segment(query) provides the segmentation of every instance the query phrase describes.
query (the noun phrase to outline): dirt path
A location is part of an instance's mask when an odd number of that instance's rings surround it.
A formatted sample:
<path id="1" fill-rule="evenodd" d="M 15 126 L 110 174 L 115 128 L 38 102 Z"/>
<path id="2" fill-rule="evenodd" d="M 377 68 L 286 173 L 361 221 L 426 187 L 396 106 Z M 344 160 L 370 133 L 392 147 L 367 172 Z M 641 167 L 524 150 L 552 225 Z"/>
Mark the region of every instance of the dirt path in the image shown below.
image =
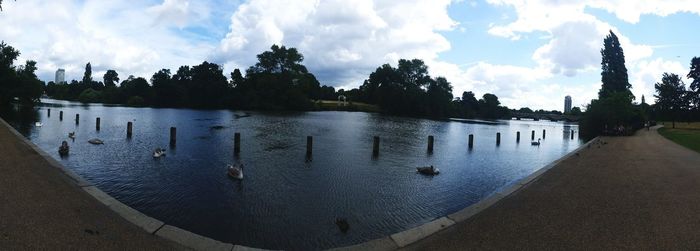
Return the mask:
<path id="1" fill-rule="evenodd" d="M 687 149 L 664 138 L 655 131 L 641 130 L 634 137 L 604 138 L 581 152 L 562 162 L 526 187 L 471 218 L 407 247 L 408 250 L 553 250 L 620 250 L 695 250 L 700 249 L 700 154 Z"/>
<path id="2" fill-rule="evenodd" d="M 179 245 L 151 234 L 125 220 L 82 190 L 57 168 L 53 167 L 35 151 L 16 137 L 4 123 L 0 123 L 0 250 L 164 250 L 183 249 Z"/>

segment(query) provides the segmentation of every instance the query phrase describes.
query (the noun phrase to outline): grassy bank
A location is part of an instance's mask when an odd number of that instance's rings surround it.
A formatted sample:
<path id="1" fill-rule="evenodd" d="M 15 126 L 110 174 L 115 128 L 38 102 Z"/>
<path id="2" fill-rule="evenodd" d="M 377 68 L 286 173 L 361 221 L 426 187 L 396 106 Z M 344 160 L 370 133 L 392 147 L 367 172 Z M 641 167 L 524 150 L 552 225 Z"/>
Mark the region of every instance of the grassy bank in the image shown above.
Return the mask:
<path id="1" fill-rule="evenodd" d="M 675 129 L 693 129 L 700 130 L 700 122 L 675 122 Z M 673 123 L 668 121 L 664 121 L 666 122 L 659 122 L 667 128 L 671 128 L 673 127 Z"/>
<path id="2" fill-rule="evenodd" d="M 337 101 L 320 100 L 314 103 L 318 110 L 331 111 L 351 111 L 374 112 L 380 112 L 381 110 L 377 105 L 373 105 L 359 102 L 348 102 L 344 105 Z"/>
<path id="3" fill-rule="evenodd" d="M 700 152 L 700 127 L 696 127 L 699 129 L 679 129 L 679 125 L 680 123 L 676 123 L 676 129 L 670 128 L 670 125 L 659 129 L 659 133 L 666 138 L 679 144 L 695 151 Z M 696 126 L 700 126 L 700 125 L 700 123 L 696 123 Z M 686 124 L 685 122 L 681 124 Z"/>

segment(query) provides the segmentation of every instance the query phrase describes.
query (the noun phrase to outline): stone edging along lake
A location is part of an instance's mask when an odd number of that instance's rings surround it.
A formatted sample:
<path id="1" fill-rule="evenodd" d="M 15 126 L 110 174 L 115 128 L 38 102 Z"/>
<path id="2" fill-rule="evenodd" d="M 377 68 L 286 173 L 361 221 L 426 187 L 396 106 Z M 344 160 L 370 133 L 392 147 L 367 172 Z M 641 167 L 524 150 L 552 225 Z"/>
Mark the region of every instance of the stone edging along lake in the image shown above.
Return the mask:
<path id="1" fill-rule="evenodd" d="M 128 221 L 150 233 L 175 242 L 190 248 L 201 250 L 250 250 L 254 248 L 222 242 L 181 229 L 148 216 L 118 201 L 70 170 L 66 168 L 44 151 L 23 136 L 1 118 L 3 124 L 25 144 L 29 146 L 48 162 L 52 166 L 57 168 L 69 177 L 71 181 L 93 197 Z M 560 162 L 568 158 L 597 139 L 593 139 L 569 153 L 510 186 L 500 189 L 480 201 L 457 212 L 442 217 L 417 227 L 413 228 L 382 238 L 350 246 L 336 248 L 332 250 L 392 250 L 409 245 L 430 235 L 473 216 L 489 207 L 535 180 Z"/>

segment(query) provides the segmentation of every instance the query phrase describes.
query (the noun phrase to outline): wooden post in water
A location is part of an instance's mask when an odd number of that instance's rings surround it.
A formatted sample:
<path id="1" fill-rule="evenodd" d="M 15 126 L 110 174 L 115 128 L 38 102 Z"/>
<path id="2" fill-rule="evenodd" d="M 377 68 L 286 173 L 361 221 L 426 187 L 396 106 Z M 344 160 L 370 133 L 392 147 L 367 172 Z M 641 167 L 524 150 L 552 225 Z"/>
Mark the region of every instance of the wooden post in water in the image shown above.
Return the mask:
<path id="1" fill-rule="evenodd" d="M 468 141 L 468 145 L 469 149 L 473 148 L 473 144 L 474 138 L 473 134 L 469 134 Z"/>
<path id="2" fill-rule="evenodd" d="M 313 138 L 312 136 L 307 136 L 306 150 L 306 154 L 307 158 L 310 158 L 312 156 Z"/>
<path id="3" fill-rule="evenodd" d="M 48 109 L 48 117 L 52 116 L 51 115 L 51 109 Z"/>
<path id="4" fill-rule="evenodd" d="M 501 135 L 499 131 L 496 135 L 496 144 L 497 146 L 500 145 L 501 137 Z"/>
<path id="5" fill-rule="evenodd" d="M 169 142 L 171 147 L 176 145 L 176 127 L 171 127 L 170 130 L 170 142 Z"/>
<path id="6" fill-rule="evenodd" d="M 132 136 L 132 132 L 133 126 L 132 122 L 128 122 L 127 125 L 127 138 L 131 138 Z"/>
<path id="7" fill-rule="evenodd" d="M 234 135 L 234 154 L 239 154 L 240 152 L 240 133 L 236 132 Z"/>
<path id="8" fill-rule="evenodd" d="M 520 133 L 518 130 L 516 133 L 516 142 L 519 142 L 520 140 Z"/>
<path id="9" fill-rule="evenodd" d="M 531 135 L 531 140 L 535 141 L 534 140 L 535 136 L 535 132 L 533 129 Z"/>
<path id="10" fill-rule="evenodd" d="M 75 123 L 78 124 L 79 124 L 79 114 L 76 114 L 75 119 Z"/>
<path id="11" fill-rule="evenodd" d="M 379 136 L 374 136 L 373 145 L 373 155 L 374 157 L 378 156 L 379 152 L 379 148 L 380 138 Z"/>
<path id="12" fill-rule="evenodd" d="M 100 121 L 101 123 L 100 119 L 101 121 L 100 117 L 97 117 L 96 120 L 96 130 L 99 131 L 100 129 Z"/>
<path id="13" fill-rule="evenodd" d="M 430 135 L 429 137 L 428 135 L 428 145 L 427 149 L 428 153 L 432 153 L 433 151 L 434 140 L 434 136 Z"/>
<path id="14" fill-rule="evenodd" d="M 571 136 L 570 137 L 572 141 L 574 138 L 574 130 L 571 130 Z"/>
<path id="15" fill-rule="evenodd" d="M 62 121 L 63 117 L 63 111 L 60 111 L 59 114 L 59 120 Z"/>
<path id="16" fill-rule="evenodd" d="M 546 131 L 547 130 L 543 129 L 542 139 L 545 139 L 546 135 Z"/>

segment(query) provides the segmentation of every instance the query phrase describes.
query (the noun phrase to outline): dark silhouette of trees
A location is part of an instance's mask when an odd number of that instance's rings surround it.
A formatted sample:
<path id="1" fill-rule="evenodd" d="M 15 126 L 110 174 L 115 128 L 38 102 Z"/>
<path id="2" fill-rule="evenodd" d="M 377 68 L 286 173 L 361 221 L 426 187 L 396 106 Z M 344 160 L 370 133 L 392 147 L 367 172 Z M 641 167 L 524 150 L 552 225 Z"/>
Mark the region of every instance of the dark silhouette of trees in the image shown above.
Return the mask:
<path id="1" fill-rule="evenodd" d="M 225 105 L 225 101 L 229 86 L 226 78 L 223 74 L 223 70 L 221 66 L 206 61 L 201 64 L 192 67 L 191 72 L 192 81 L 188 92 L 190 96 L 191 105 L 196 108 L 208 108 L 208 109 L 224 107 Z"/>
<path id="2" fill-rule="evenodd" d="M 104 74 L 103 79 L 105 87 L 115 87 L 116 85 L 119 81 L 118 73 L 115 71 L 110 69 Z"/>
<path id="3" fill-rule="evenodd" d="M 361 100 L 373 104 L 377 104 L 386 112 L 399 115 L 443 117 L 453 114 L 452 95 L 452 85 L 443 77 L 439 77 L 434 79 L 429 75 L 427 66 L 422 60 L 416 59 L 411 60 L 401 59 L 398 63 L 398 67 L 394 68 L 388 64 L 383 65 L 375 70 L 363 84 L 359 89 Z"/>
<path id="4" fill-rule="evenodd" d="M 696 112 L 700 111 L 700 57 L 694 57 L 691 61 L 690 70 L 686 77 L 693 80 L 689 86 L 689 99 L 692 104 L 693 108 Z"/>
<path id="5" fill-rule="evenodd" d="M 14 62 L 21 53 L 2 41 L 0 44 L 0 105 L 4 106 L 9 104 L 16 97 L 21 104 L 29 105 L 33 105 L 39 98 L 42 94 L 44 87 L 43 82 L 38 79 L 35 73 L 37 69 L 35 61 L 29 60 L 24 63 L 26 64 L 15 68 Z"/>
<path id="6" fill-rule="evenodd" d="M 678 118 L 679 113 L 687 108 L 688 100 L 685 98 L 686 94 L 685 85 L 679 76 L 675 74 L 664 73 L 661 82 L 655 84 L 656 95 L 653 96 L 656 98 L 656 108 L 664 114 L 661 117 L 665 119 L 670 119 L 674 122 L 673 126 L 675 129 L 675 122 Z"/>
<path id="7" fill-rule="evenodd" d="M 624 93 L 629 96 L 631 101 L 634 98 L 630 90 L 631 85 L 629 84 L 627 70 L 625 64 L 624 53 L 617 37 L 611 30 L 610 34 L 604 38 L 604 44 L 601 50 L 602 62 L 601 61 L 602 69 L 602 86 L 599 92 L 599 99 L 609 97 L 614 93 Z"/>
<path id="8" fill-rule="evenodd" d="M 581 122 L 581 132 L 583 137 L 591 138 L 601 134 L 628 135 L 641 127 L 646 119 L 640 108 L 632 104 L 634 97 L 631 92 L 625 62 L 623 50 L 616 35 L 610 30 L 610 34 L 603 39 L 603 47 L 601 50 L 602 60 L 601 64 L 602 86 L 599 92 L 599 96 L 597 100 L 592 100 L 588 106 Z"/>
<path id="9" fill-rule="evenodd" d="M 281 110 L 285 109 L 294 110 L 307 110 L 313 107 L 309 99 L 318 99 L 320 95 L 320 84 L 313 74 L 309 73 L 304 65 L 302 65 L 303 57 L 295 48 L 273 45 L 270 51 L 265 51 L 257 56 L 258 62 L 246 70 L 246 76 L 243 81 L 234 79 L 234 91 L 232 103 L 234 107 L 248 109 Z"/>
<path id="10" fill-rule="evenodd" d="M 92 76 L 92 69 L 91 64 L 92 63 L 88 62 L 85 67 L 85 71 L 84 73 L 83 80 L 82 78 L 83 83 L 90 83 L 93 81 Z"/>

